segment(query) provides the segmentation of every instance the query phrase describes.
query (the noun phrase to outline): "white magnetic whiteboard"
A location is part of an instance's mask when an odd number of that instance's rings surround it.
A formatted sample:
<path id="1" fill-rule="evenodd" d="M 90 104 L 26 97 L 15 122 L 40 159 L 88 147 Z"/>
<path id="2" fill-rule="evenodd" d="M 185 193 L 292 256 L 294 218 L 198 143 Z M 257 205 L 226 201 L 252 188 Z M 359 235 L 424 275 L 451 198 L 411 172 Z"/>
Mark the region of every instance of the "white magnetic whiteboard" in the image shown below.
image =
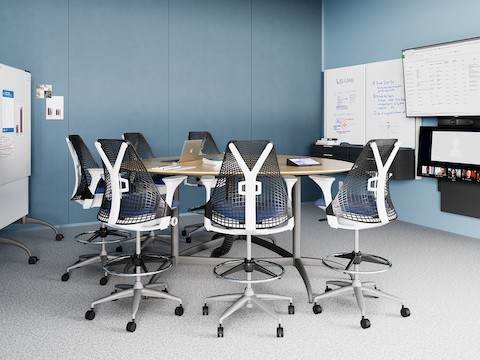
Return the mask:
<path id="1" fill-rule="evenodd" d="M 347 142 L 353 144 L 365 144 L 365 65 L 353 66 L 333 69 L 325 71 L 324 94 L 324 117 L 325 137 L 338 138 L 343 142 Z"/>
<path id="2" fill-rule="evenodd" d="M 378 138 L 396 138 L 400 140 L 403 147 L 415 148 L 417 133 L 417 120 L 414 118 L 406 118 L 405 98 L 403 76 L 402 59 L 397 59 L 393 60 L 371 63 L 366 65 L 366 140 Z"/>
<path id="3" fill-rule="evenodd" d="M 28 214 L 28 181 L 31 171 L 31 74 L 26 71 L 17 69 L 0 63 L 0 229 L 20 219 Z"/>
<path id="4" fill-rule="evenodd" d="M 418 135 L 419 118 L 406 118 L 403 72 L 401 59 L 391 60 L 333 69 L 325 71 L 325 136 L 337 138 L 342 142 L 364 145 L 368 140 L 378 138 L 395 138 L 399 139 L 403 147 L 415 148 Z M 357 122 L 350 132 L 345 132 L 335 124 L 341 123 L 346 116 L 338 111 L 338 102 L 334 100 L 338 93 L 355 92 L 356 98 L 364 101 L 363 105 L 359 104 L 350 108 L 352 114 L 348 114 L 348 119 L 353 119 Z M 347 84 L 343 79 L 350 79 Z"/>
<path id="5" fill-rule="evenodd" d="M 1 185 L 30 176 L 31 168 L 30 164 L 31 144 L 31 75 L 29 72 L 11 67 L 6 65 L 0 64 L 0 185 Z"/>

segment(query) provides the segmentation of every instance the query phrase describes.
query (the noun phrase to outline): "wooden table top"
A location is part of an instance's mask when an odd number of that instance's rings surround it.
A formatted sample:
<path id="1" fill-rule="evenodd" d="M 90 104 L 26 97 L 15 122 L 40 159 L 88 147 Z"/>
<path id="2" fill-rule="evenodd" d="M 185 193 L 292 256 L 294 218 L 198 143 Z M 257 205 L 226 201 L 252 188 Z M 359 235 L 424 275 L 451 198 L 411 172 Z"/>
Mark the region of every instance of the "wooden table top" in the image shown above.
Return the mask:
<path id="1" fill-rule="evenodd" d="M 284 155 L 277 155 L 281 174 L 288 175 L 300 176 L 318 174 L 332 174 L 346 172 L 350 170 L 353 164 L 349 162 L 326 158 L 319 158 L 306 156 Z M 165 174 L 172 175 L 205 176 L 217 176 L 221 167 L 203 163 L 202 159 L 194 161 L 179 163 L 179 167 L 163 169 L 163 167 L 172 165 L 172 160 L 179 157 L 158 157 L 160 158 L 146 159 L 143 161 L 147 169 L 151 173 Z M 304 158 L 307 157 L 311 158 L 320 163 L 320 165 L 308 166 L 293 166 L 287 165 L 287 158 Z M 217 157 L 210 155 L 206 155 L 203 157 Z"/>

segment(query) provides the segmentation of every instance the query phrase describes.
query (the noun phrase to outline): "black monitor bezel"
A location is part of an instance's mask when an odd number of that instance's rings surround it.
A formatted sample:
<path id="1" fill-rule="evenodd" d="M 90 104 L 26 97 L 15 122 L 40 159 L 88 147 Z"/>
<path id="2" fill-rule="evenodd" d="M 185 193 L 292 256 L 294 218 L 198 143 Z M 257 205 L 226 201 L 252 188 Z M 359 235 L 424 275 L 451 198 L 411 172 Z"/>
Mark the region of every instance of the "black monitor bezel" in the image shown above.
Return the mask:
<path id="1" fill-rule="evenodd" d="M 407 91 L 406 86 L 404 86 L 405 106 L 405 116 L 408 118 L 425 117 L 429 117 L 441 119 L 444 121 L 455 121 L 455 119 L 467 119 L 471 120 L 476 123 L 480 122 L 480 114 L 473 114 L 469 115 L 463 114 L 440 114 L 434 115 L 430 114 L 424 115 L 409 115 L 408 110 Z M 402 58 L 402 68 L 404 84 L 405 84 L 405 73 L 404 68 L 405 64 L 404 59 L 404 54 L 406 51 L 417 50 L 424 50 L 429 48 L 438 47 L 446 47 L 453 44 L 463 43 L 480 40 L 480 36 L 475 37 L 471 37 L 467 38 L 432 44 L 414 47 L 406 48 L 401 50 Z"/>
<path id="2" fill-rule="evenodd" d="M 421 126 L 419 133 L 419 140 L 417 156 L 417 175 L 423 177 L 428 177 L 449 179 L 448 169 L 474 170 L 477 174 L 480 170 L 480 164 L 474 164 L 456 163 L 445 161 L 431 161 L 431 155 L 432 135 L 434 131 L 467 132 L 480 132 L 480 128 L 462 127 L 445 127 Z M 443 168 L 446 170 L 443 176 L 436 176 L 435 173 L 431 174 L 425 174 L 422 170 L 423 166 L 427 166 L 435 168 Z M 456 177 L 458 178 L 450 178 L 450 180 L 462 180 L 464 179 Z M 478 183 L 478 179 L 474 181 L 470 180 L 467 181 Z"/>

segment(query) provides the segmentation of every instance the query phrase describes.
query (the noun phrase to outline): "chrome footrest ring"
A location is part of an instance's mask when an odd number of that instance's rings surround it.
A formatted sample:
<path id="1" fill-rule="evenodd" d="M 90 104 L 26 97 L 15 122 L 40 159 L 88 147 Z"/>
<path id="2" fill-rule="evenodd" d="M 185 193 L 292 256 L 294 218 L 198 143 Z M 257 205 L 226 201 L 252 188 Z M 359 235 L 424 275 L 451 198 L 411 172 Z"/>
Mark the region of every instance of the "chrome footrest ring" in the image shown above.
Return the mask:
<path id="1" fill-rule="evenodd" d="M 388 271 L 392 267 L 392 263 L 387 259 L 377 255 L 360 253 L 362 257 L 366 258 L 366 260 L 362 260 L 358 265 L 363 264 L 368 264 L 369 269 L 357 270 L 353 269 L 354 265 L 352 263 L 351 269 L 346 269 L 348 262 L 348 256 L 353 253 L 344 252 L 342 253 L 333 253 L 326 256 L 322 259 L 323 264 L 327 267 L 336 271 L 342 272 L 348 274 L 373 274 L 382 273 Z M 344 259 L 343 263 L 338 260 Z M 367 268 L 367 265 L 363 266 Z"/>
<path id="2" fill-rule="evenodd" d="M 117 231 L 117 233 L 108 233 L 107 237 L 103 237 L 99 236 L 94 239 L 90 240 L 99 230 L 93 230 L 91 231 L 87 231 L 79 234 L 74 237 L 75 241 L 83 244 L 98 245 L 109 244 L 120 243 L 124 241 L 129 239 L 131 233 L 125 232 L 121 232 Z"/>
<path id="3" fill-rule="evenodd" d="M 215 276 L 233 282 L 250 284 L 267 282 L 279 279 L 284 275 L 285 271 L 284 267 L 274 262 L 259 259 L 243 260 L 232 260 L 226 261 L 215 266 L 213 270 Z M 248 274 L 252 274 L 254 273 L 261 278 L 252 279 Z M 239 274 L 234 278 L 233 274 Z M 274 268 L 275 272 L 270 268 Z"/>
<path id="4" fill-rule="evenodd" d="M 171 257 L 154 254 L 142 254 L 140 258 L 133 255 L 120 256 L 107 261 L 103 266 L 104 270 L 111 275 L 127 277 L 146 276 L 154 275 L 162 272 L 173 266 L 172 258 Z"/>

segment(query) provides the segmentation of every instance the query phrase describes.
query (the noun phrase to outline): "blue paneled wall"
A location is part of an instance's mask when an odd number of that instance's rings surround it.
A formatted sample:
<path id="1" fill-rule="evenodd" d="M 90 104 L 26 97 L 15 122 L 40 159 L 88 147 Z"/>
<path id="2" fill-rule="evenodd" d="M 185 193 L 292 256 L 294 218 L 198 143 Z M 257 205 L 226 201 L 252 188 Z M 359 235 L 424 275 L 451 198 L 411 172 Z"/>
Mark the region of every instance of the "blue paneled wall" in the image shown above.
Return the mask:
<path id="1" fill-rule="evenodd" d="M 2 28 L 0 63 L 32 71 L 32 84 L 52 84 L 54 95 L 65 95 L 65 121 L 46 121 L 44 100 L 32 98 L 32 175 L 30 183 L 30 214 L 56 224 L 69 224 L 95 220 L 96 210 L 85 211 L 69 200 L 73 185 L 73 170 L 64 139 L 70 133 L 80 133 L 92 148 L 96 138 L 120 137 L 123 132 L 140 131 L 146 135 L 158 155 L 177 155 L 188 130 L 210 130 L 222 149 L 231 138 L 271 138 L 281 153 L 309 154 L 309 144 L 322 135 L 322 69 L 399 58 L 401 49 L 480 35 L 477 15 L 480 11 L 480 2 L 473 0 L 422 2 L 411 0 L 393 2 L 380 0 L 323 0 L 307 0 L 295 1 L 287 0 L 18 0 L 1 2 L 0 13 Z M 474 237 L 480 220 L 442 212 L 435 179 L 392 182 L 392 189 L 399 216 L 403 220 Z M 189 188 L 182 192 L 182 209 L 202 202 L 202 192 Z M 311 200 L 319 192 L 305 179 L 304 200 Z"/>
<path id="2" fill-rule="evenodd" d="M 0 63 L 29 70 L 32 74 L 32 84 L 52 84 L 53 94 L 65 96 L 65 119 L 61 121 L 45 121 L 45 100 L 32 98 L 32 174 L 30 184 L 30 214 L 58 225 L 94 221 L 96 210 L 85 211 L 69 200 L 73 185 L 73 170 L 65 142 L 67 134 L 79 133 L 94 151 L 93 142 L 99 138 L 119 138 L 123 132 L 139 131 L 144 133 L 159 156 L 178 154 L 189 130 L 210 130 L 222 149 L 230 139 L 267 138 L 273 140 L 280 153 L 309 154 L 309 145 L 321 135 L 321 66 L 322 10 L 320 1 L 258 0 L 18 0 L 1 3 L 2 38 L 0 49 Z M 182 210 L 202 202 L 204 194 L 191 188 L 182 192 Z"/>
<path id="3" fill-rule="evenodd" d="M 425 1 L 408 0 L 398 1 L 370 0 L 363 1 L 351 0 L 324 0 L 324 68 L 330 68 L 400 58 L 402 49 L 471 37 L 480 36 L 478 17 L 480 10 L 480 2 L 473 0 L 463 0 L 455 1 L 447 0 Z M 392 181 L 392 192 L 395 205 L 401 220 L 478 238 L 479 219 L 440 212 L 440 194 L 437 190 L 437 180 L 424 178 L 416 181 Z M 432 119 L 425 119 L 424 123 L 431 125 L 437 122 Z"/>

